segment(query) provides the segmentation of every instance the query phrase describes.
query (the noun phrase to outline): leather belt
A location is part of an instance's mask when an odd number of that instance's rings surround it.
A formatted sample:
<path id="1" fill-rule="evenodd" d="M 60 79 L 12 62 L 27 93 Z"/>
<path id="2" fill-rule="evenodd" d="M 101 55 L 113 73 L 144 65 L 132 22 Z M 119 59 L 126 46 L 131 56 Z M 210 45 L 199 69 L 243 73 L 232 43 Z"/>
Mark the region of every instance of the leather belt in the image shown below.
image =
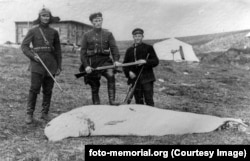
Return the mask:
<path id="1" fill-rule="evenodd" d="M 33 48 L 35 52 L 51 52 L 52 51 L 51 47 L 37 47 Z"/>
<path id="2" fill-rule="evenodd" d="M 93 50 L 87 50 L 87 56 L 101 55 L 107 55 L 107 57 L 110 53 L 110 50 L 108 49 L 106 50 L 99 51 Z"/>

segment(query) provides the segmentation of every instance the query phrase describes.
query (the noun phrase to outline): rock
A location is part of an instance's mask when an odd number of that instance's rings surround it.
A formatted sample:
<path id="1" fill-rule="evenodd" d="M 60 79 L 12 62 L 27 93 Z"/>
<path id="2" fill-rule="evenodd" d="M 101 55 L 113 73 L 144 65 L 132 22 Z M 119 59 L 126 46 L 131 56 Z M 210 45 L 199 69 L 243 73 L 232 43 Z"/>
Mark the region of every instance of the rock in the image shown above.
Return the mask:
<path id="1" fill-rule="evenodd" d="M 160 89 L 159 87 L 159 92 L 161 92 L 165 90 L 167 88 L 165 87 L 161 87 Z"/>
<path id="2" fill-rule="evenodd" d="M 158 79 L 159 82 L 165 82 L 164 79 Z"/>

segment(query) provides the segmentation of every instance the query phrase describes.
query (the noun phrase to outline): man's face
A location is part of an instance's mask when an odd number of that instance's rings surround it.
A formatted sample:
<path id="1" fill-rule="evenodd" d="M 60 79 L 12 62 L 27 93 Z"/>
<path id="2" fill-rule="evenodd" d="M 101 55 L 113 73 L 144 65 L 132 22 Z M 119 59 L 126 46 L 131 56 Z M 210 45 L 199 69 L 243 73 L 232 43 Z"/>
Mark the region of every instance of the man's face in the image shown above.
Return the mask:
<path id="1" fill-rule="evenodd" d="M 42 23 L 46 24 L 49 23 L 50 17 L 49 13 L 44 14 L 40 15 L 40 19 Z"/>
<path id="2" fill-rule="evenodd" d="M 102 27 L 102 23 L 103 21 L 102 17 L 96 17 L 98 18 L 94 18 L 92 21 L 92 25 L 93 23 L 94 28 L 101 28 Z"/>
<path id="3" fill-rule="evenodd" d="M 140 44 L 142 42 L 143 36 L 142 34 L 135 34 L 134 36 L 133 34 L 134 43 L 136 44 Z"/>

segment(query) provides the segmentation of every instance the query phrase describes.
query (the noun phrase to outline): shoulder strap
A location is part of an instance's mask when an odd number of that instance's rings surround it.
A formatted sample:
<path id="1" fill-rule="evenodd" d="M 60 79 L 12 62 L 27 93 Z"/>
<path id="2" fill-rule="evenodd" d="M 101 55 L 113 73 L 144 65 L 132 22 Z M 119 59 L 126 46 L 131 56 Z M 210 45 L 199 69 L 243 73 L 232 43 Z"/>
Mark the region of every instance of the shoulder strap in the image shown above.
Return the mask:
<path id="1" fill-rule="evenodd" d="M 39 27 L 40 32 L 43 38 L 46 45 L 49 46 L 49 42 L 46 38 L 41 28 Z"/>

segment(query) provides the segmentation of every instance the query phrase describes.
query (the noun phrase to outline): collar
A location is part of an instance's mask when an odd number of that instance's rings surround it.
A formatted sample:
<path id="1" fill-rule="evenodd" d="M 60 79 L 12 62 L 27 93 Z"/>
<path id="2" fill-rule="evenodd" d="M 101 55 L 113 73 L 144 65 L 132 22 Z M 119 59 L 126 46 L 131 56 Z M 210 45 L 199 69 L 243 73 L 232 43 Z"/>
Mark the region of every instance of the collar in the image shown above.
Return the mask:
<path id="1" fill-rule="evenodd" d="M 102 28 L 93 28 L 93 31 L 97 32 L 101 32 L 102 30 Z"/>
<path id="2" fill-rule="evenodd" d="M 44 28 L 48 28 L 49 27 L 49 23 L 45 24 L 44 23 L 40 23 L 39 26 L 40 27 Z"/>
<path id="3" fill-rule="evenodd" d="M 138 44 L 135 44 L 134 42 L 133 47 L 137 47 L 142 45 L 144 43 L 142 42 Z"/>

